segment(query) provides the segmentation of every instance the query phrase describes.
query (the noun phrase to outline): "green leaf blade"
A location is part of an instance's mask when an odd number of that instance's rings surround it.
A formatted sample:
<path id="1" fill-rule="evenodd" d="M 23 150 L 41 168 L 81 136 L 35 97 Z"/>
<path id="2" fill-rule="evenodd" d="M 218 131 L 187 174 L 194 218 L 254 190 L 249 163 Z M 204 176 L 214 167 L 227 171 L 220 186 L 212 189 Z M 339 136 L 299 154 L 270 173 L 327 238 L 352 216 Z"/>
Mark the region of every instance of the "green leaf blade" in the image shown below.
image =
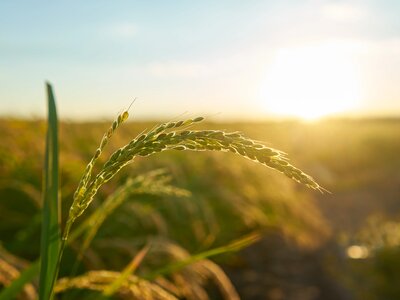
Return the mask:
<path id="1" fill-rule="evenodd" d="M 48 108 L 48 123 L 43 180 L 43 203 L 42 222 L 41 245 L 41 262 L 39 288 L 39 300 L 46 300 L 51 299 L 53 294 L 53 288 L 57 273 L 58 258 L 60 249 L 60 209 L 58 193 L 58 123 L 54 96 L 51 85 L 47 82 Z"/>

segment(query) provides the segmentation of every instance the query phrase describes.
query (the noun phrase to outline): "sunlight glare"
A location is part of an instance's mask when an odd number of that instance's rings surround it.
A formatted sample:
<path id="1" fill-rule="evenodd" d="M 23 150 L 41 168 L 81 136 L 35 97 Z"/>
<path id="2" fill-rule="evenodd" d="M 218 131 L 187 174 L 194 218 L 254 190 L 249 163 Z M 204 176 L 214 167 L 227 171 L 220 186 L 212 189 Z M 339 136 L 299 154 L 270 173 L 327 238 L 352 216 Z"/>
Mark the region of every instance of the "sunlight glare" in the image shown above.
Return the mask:
<path id="1" fill-rule="evenodd" d="M 267 111 L 281 117 L 297 117 L 308 120 L 348 111 L 356 107 L 361 99 L 360 76 L 350 53 L 347 48 L 339 43 L 324 43 L 316 45 L 300 47 L 282 48 L 278 50 L 274 59 L 267 69 L 267 74 L 263 81 L 261 94 L 263 105 Z"/>

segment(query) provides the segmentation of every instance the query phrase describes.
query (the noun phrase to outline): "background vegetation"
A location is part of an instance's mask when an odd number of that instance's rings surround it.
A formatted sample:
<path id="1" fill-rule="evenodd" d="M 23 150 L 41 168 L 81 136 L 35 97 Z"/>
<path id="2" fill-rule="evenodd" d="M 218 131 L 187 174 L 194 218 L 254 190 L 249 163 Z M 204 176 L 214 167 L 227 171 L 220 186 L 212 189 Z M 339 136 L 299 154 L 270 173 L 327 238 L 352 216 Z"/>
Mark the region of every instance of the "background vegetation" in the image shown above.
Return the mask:
<path id="1" fill-rule="evenodd" d="M 400 120 L 329 120 L 316 123 L 283 122 L 269 123 L 204 123 L 201 128 L 239 130 L 255 140 L 269 141 L 271 145 L 288 153 L 295 164 L 318 180 L 321 185 L 329 189 L 333 194 L 319 194 L 255 163 L 230 154 L 210 153 L 170 152 L 147 158 L 140 158 L 104 186 L 89 209 L 93 211 L 111 194 L 130 177 L 160 168 L 171 176 L 172 184 L 178 188 L 191 191 L 190 195 L 165 194 L 159 195 L 139 194 L 130 196 L 100 227 L 76 272 L 80 274 L 86 271 L 103 269 L 121 271 L 150 240 L 157 245 L 138 268 L 137 273 L 142 274 L 163 266 L 172 252 L 180 257 L 225 245 L 238 238 L 255 231 L 262 233 L 262 240 L 235 255 L 231 253 L 213 258 L 225 270 L 243 299 L 398 299 L 400 292 L 394 283 L 400 276 L 400 256 L 398 238 L 400 182 Z M 7 285 L 20 271 L 39 256 L 40 234 L 41 188 L 45 130 L 45 122 L 4 119 L 0 121 L 0 223 L 1 255 L 0 280 L 2 285 Z M 76 123 L 62 122 L 60 126 L 60 150 L 61 192 L 63 212 L 67 212 L 80 177 L 98 142 L 108 127 L 108 123 Z M 151 128 L 154 124 L 132 122 L 121 127 L 111 143 L 111 151 L 120 147 L 145 128 Z M 67 248 L 60 273 L 61 277 L 71 275 L 81 241 L 77 240 Z M 349 258 L 347 250 L 349 246 L 362 245 L 365 256 Z M 35 295 L 35 285 L 24 288 L 26 295 Z M 211 298 L 219 299 L 218 293 L 210 292 Z M 186 292 L 186 299 L 192 297 L 196 292 Z M 193 284 L 197 278 L 185 278 Z"/>

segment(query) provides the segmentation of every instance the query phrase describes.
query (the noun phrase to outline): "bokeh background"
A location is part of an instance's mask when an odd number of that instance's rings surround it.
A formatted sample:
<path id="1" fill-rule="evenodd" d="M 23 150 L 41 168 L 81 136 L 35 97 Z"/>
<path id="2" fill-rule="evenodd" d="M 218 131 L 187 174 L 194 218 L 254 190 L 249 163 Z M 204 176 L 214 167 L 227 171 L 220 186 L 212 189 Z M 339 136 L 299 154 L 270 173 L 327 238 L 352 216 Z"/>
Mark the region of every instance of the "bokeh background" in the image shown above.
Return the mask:
<path id="1" fill-rule="evenodd" d="M 137 98 L 130 110 L 130 121 L 118 131 L 109 151 L 122 146 L 145 128 L 150 128 L 157 122 L 201 115 L 207 118 L 198 128 L 238 131 L 289 154 L 291 162 L 312 176 L 331 193 L 320 194 L 296 183 L 273 171 L 231 154 L 209 153 L 171 152 L 137 160 L 104 188 L 97 199 L 99 204 L 129 178 L 161 167 L 170 175 L 174 185 L 192 192 L 189 198 L 143 195 L 126 201 L 100 229 L 80 270 L 97 269 L 121 270 L 136 253 L 138 245 L 150 237 L 167 239 L 193 254 L 223 245 L 252 232 L 262 232 L 262 239 L 242 251 L 213 257 L 233 283 L 242 299 L 400 299 L 400 259 L 400 32 L 400 3 L 396 1 L 352 1 L 217 1 L 185 2 L 181 1 L 72 1 L 61 3 L 46 1 L 1 1 L 0 8 L 0 218 L 1 260 L 13 262 L 17 272 L 39 256 L 41 187 L 46 117 L 44 81 L 48 80 L 54 85 L 60 119 L 61 192 L 65 214 L 81 174 L 111 120 Z M 74 247 L 70 247 L 66 260 L 74 262 Z M 188 293 L 186 299 L 204 299 Z M 210 293 L 209 299 L 221 299 L 217 294 Z M 68 275 L 70 271 L 67 267 L 61 275 Z"/>

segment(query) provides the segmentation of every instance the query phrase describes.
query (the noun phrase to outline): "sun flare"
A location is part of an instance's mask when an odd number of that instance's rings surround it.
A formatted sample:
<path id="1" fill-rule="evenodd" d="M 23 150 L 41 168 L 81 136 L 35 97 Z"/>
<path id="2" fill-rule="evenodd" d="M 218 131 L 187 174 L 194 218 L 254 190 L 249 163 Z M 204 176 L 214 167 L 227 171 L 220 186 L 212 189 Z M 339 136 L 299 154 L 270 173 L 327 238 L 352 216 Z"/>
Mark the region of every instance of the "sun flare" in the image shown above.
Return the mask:
<path id="1" fill-rule="evenodd" d="M 358 106 L 361 97 L 360 76 L 351 55 L 342 45 L 335 43 L 329 43 L 303 47 L 283 48 L 278 50 L 272 62 L 268 67 L 266 76 L 262 85 L 262 91 L 261 95 L 263 104 L 268 112 L 281 117 L 296 117 L 308 120 L 316 119 L 333 114 L 346 112 Z"/>

